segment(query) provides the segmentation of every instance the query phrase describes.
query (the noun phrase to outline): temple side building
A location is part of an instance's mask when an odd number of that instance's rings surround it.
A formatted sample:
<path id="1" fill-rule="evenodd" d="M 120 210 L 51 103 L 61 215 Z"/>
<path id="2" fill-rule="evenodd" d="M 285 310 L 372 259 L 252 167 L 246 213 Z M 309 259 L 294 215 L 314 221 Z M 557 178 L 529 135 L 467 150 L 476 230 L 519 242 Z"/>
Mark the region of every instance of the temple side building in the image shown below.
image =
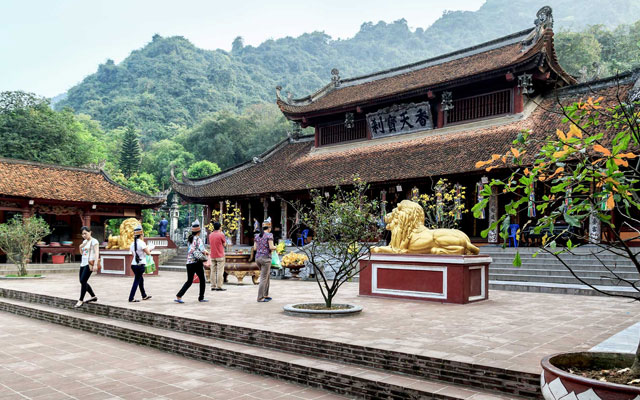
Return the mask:
<path id="1" fill-rule="evenodd" d="M 37 215 L 45 219 L 52 229 L 52 233 L 44 240 L 48 242 L 71 241 L 76 249 L 82 240 L 80 230 L 82 226 L 90 226 L 94 237 L 100 241 L 104 240 L 104 224 L 107 219 L 135 217 L 140 219 L 143 209 L 160 207 L 165 201 L 167 196 L 156 197 L 140 194 L 120 185 L 109 178 L 103 170 L 69 167 L 12 159 L 0 158 L 0 223 L 5 222 L 17 214 L 27 217 Z"/>
<path id="2" fill-rule="evenodd" d="M 242 244 L 250 241 L 250 220 L 271 216 L 276 236 L 296 238 L 291 231 L 296 213 L 288 208 L 288 201 L 308 199 L 310 187 L 329 193 L 335 186 L 348 182 L 355 173 L 371 185 L 371 195 L 382 199 L 386 211 L 416 193 L 431 193 L 438 178 L 445 177 L 452 183 L 467 187 L 466 206 L 470 209 L 477 201 L 478 189 L 493 176 L 504 177 L 508 171 L 494 170 L 488 172 L 475 166 L 477 161 L 508 151 L 513 141 L 523 129 L 544 133 L 553 132 L 562 121 L 548 112 L 560 103 L 568 103 L 591 96 L 613 96 L 619 90 L 629 90 L 637 81 L 638 76 L 628 72 L 616 78 L 580 84 L 560 67 L 554 48 L 553 18 L 549 7 L 544 7 L 538 13 L 532 28 L 472 47 L 419 62 L 355 78 L 342 78 L 338 70 L 333 69 L 331 82 L 313 94 L 302 98 L 281 95 L 281 88 L 276 89 L 277 103 L 285 117 L 304 128 L 313 127 L 314 135 L 301 136 L 294 133 L 266 152 L 249 161 L 207 178 L 178 180 L 172 175 L 172 187 L 186 201 L 204 204 L 210 209 L 221 209 L 227 200 L 241 208 L 246 223 L 237 236 Z M 487 215 L 480 219 L 465 213 L 459 227 L 477 242 L 498 243 L 497 231 L 490 232 L 488 239 L 480 239 L 480 232 L 498 217 L 498 196 L 492 196 Z"/>

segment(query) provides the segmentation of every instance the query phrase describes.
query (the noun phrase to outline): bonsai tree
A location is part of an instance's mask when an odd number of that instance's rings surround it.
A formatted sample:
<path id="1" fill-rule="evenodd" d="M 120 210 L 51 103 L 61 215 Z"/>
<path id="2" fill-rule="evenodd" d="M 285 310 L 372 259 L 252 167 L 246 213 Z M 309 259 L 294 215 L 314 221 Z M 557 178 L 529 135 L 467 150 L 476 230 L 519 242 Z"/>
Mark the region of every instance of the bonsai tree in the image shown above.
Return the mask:
<path id="1" fill-rule="evenodd" d="M 425 216 L 425 226 L 431 229 L 444 228 L 450 228 L 454 229 L 458 227 L 458 221 L 461 220 L 463 214 L 468 212 L 464 203 L 466 187 L 459 185 L 452 185 L 445 177 L 438 180 L 433 190 L 434 194 L 422 194 L 415 199 L 423 208 Z"/>
<path id="2" fill-rule="evenodd" d="M 47 223 L 40 217 L 28 217 L 23 219 L 20 215 L 16 215 L 6 223 L 0 224 L 0 249 L 6 254 L 8 259 L 18 267 L 18 275 L 23 276 L 27 275 L 27 264 L 31 257 L 33 249 L 36 243 L 49 234 L 51 231 Z"/>
<path id="3" fill-rule="evenodd" d="M 309 228 L 314 232 L 314 240 L 309 244 L 298 249 L 308 257 L 308 263 L 312 266 L 318 286 L 324 299 L 325 307 L 330 309 L 340 287 L 360 272 L 359 259 L 370 255 L 370 250 L 380 236 L 381 231 L 377 224 L 377 214 L 380 206 L 377 200 L 370 200 L 366 195 L 369 186 L 356 175 L 350 183 L 350 189 L 337 186 L 333 195 L 327 196 L 317 190 L 311 190 L 311 205 L 306 207 L 294 205 L 300 216 L 300 222 Z"/>
<path id="4" fill-rule="evenodd" d="M 525 208 L 535 208 L 539 218 L 525 222 L 536 234 L 544 233 L 541 250 L 555 256 L 579 281 L 600 293 L 640 301 L 640 288 L 636 279 L 625 278 L 601 255 L 608 251 L 630 260 L 640 274 L 639 247 L 631 247 L 631 241 L 640 239 L 640 160 L 637 156 L 640 138 L 640 103 L 627 99 L 619 89 L 605 101 L 602 97 L 565 105 L 559 104 L 556 111 L 549 111 L 549 119 L 558 121 L 556 132 L 537 132 L 527 131 L 520 133 L 507 154 L 493 154 L 489 160 L 477 162 L 477 167 L 486 166 L 488 170 L 498 167 L 507 167 L 512 171 L 506 179 L 494 179 L 483 191 L 484 199 L 473 207 L 474 216 L 478 217 L 481 210 L 486 206 L 491 193 L 491 187 L 498 187 L 497 192 L 511 195 L 504 214 L 481 234 L 486 237 L 488 230 L 500 227 L 502 237 L 506 239 L 511 218 Z M 580 228 L 595 225 L 599 221 L 608 238 L 608 243 L 600 243 L 600 230 L 589 230 L 589 240 L 592 245 L 586 248 L 601 267 L 602 276 L 610 279 L 613 285 L 624 286 L 632 290 L 625 292 L 611 292 L 595 286 L 581 276 L 560 256 L 582 247 L 586 238 L 578 233 Z M 640 344 L 633 365 L 619 379 L 623 384 L 640 376 Z M 572 228 L 562 230 L 554 227 L 562 222 Z M 518 253 L 513 264 L 520 267 L 521 261 Z M 566 247 L 557 246 L 561 237 Z"/>

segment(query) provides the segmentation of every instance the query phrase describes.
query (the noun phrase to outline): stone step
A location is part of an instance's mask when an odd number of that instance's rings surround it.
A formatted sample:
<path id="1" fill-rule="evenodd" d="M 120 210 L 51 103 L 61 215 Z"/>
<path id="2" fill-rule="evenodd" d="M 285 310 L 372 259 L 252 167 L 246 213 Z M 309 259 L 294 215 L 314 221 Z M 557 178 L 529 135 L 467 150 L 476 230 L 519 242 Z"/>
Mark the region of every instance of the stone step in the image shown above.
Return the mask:
<path id="1" fill-rule="evenodd" d="M 629 287 L 624 287 L 601 285 L 596 285 L 597 288 L 606 292 L 602 293 L 590 288 L 586 285 L 580 284 L 567 284 L 555 283 L 533 282 L 503 281 L 491 279 L 489 282 L 489 288 L 492 290 L 500 290 L 526 292 L 547 293 L 559 294 L 578 295 L 607 296 L 607 293 L 629 296 L 640 298 L 640 293 Z"/>
<path id="2" fill-rule="evenodd" d="M 27 274 L 40 274 L 42 275 L 47 274 L 70 273 L 77 273 L 81 265 L 77 263 L 68 263 L 66 264 L 31 264 L 27 266 Z M 0 275 L 15 274 L 17 273 L 17 268 L 12 264 L 0 264 Z"/>
<path id="3" fill-rule="evenodd" d="M 578 279 L 572 276 L 544 275 L 511 274 L 497 274 L 490 274 L 490 279 L 505 281 L 536 282 L 550 283 L 575 284 L 581 283 Z M 618 280 L 598 277 L 581 277 L 586 282 L 593 285 L 616 286 Z M 624 286 L 629 286 L 626 284 L 620 284 Z"/>
<path id="4" fill-rule="evenodd" d="M 433 385 L 464 385 L 470 389 L 505 394 L 512 398 L 516 397 L 539 398 L 539 375 L 515 370 L 490 367 L 482 365 L 362 346 L 326 340 L 310 339 L 298 336 L 189 318 L 161 314 L 140 310 L 123 308 L 99 303 L 92 303 L 74 310 L 75 300 L 9 289 L 0 288 L 0 300 L 18 300 L 24 303 L 25 308 L 34 304 L 43 304 L 87 316 L 106 317 L 111 321 L 133 322 L 145 327 L 166 329 L 182 338 L 193 335 L 199 344 L 204 338 L 224 341 L 225 348 L 231 343 L 242 345 L 260 346 L 259 353 L 266 350 L 293 354 L 297 358 L 313 358 L 316 364 L 333 363 L 341 363 L 337 370 L 321 371 L 324 376 L 334 377 L 336 373 L 350 370 L 355 367 L 368 369 L 375 371 L 374 375 L 401 374 L 408 378 L 422 382 L 423 387 L 433 387 Z M 423 398 L 436 398 L 437 396 L 432 393 Z M 361 386 L 358 380 L 356 387 Z M 283 371 L 281 366 L 277 371 Z M 386 396 L 382 398 L 397 398 Z"/>
<path id="5" fill-rule="evenodd" d="M 522 267 L 541 269 L 547 269 L 564 268 L 564 265 L 560 262 L 546 261 L 535 260 L 537 261 L 526 260 L 522 260 Z M 603 265 L 596 262 L 589 261 L 581 262 L 572 261 L 566 263 L 571 267 L 581 267 L 587 269 L 605 269 Z M 633 264 L 611 263 L 606 263 L 605 265 L 610 268 L 614 268 L 624 270 L 630 270 L 637 271 L 637 268 Z M 494 260 L 491 264 L 491 267 L 514 267 L 513 260 Z"/>
<path id="6" fill-rule="evenodd" d="M 359 366 L 346 365 L 337 361 L 323 360 L 304 355 L 290 353 L 207 337 L 188 335 L 183 333 L 90 314 L 83 310 L 96 308 L 97 304 L 86 304 L 79 310 L 62 309 L 40 304 L 25 303 L 17 300 L 0 298 L 0 310 L 61 325 L 136 344 L 150 347 L 205 362 L 217 364 L 330 391 L 344 395 L 367 399 L 490 399 L 505 399 L 513 397 L 453 384 L 446 384 L 437 381 Z"/>
<path id="7" fill-rule="evenodd" d="M 507 250 L 493 249 L 487 249 L 483 247 L 480 250 L 480 254 L 484 254 L 492 256 L 502 257 L 515 256 L 516 252 L 520 254 L 521 257 L 530 257 L 537 253 L 536 258 L 540 257 L 543 258 L 555 258 L 555 256 L 546 251 L 535 248 L 529 248 L 519 247 L 517 250 L 512 248 Z M 561 257 L 589 258 L 594 256 L 594 254 L 601 258 L 611 259 L 612 258 L 626 258 L 617 253 L 623 253 L 618 250 L 615 252 L 608 251 L 572 250 L 571 254 L 567 252 L 559 255 Z M 632 251 L 638 252 L 638 248 Z M 558 248 L 556 251 L 563 250 Z"/>
<path id="8" fill-rule="evenodd" d="M 598 258 L 607 264 L 619 264 L 634 265 L 630 259 L 622 257 L 598 257 L 590 256 L 588 257 L 561 257 L 561 260 L 571 264 L 571 262 L 578 263 L 587 263 L 600 264 Z M 541 256 L 532 257 L 531 255 L 521 255 L 520 257 L 523 262 L 527 261 L 530 262 L 551 262 L 560 263 L 561 261 L 552 256 L 543 257 Z M 512 262 L 516 255 L 491 255 L 493 261 Z"/>
<path id="9" fill-rule="evenodd" d="M 489 272 L 490 278 L 495 274 L 510 274 L 527 275 L 550 276 L 562 276 L 571 277 L 573 276 L 569 270 L 565 268 L 555 269 L 541 269 L 525 267 L 512 267 L 508 268 L 496 267 L 492 265 Z M 577 268 L 572 270 L 580 277 L 585 277 L 598 278 L 604 276 L 614 276 L 604 269 L 594 270 Z M 625 279 L 640 280 L 640 276 L 635 270 L 629 272 L 617 269 L 614 272 L 620 277 Z"/>

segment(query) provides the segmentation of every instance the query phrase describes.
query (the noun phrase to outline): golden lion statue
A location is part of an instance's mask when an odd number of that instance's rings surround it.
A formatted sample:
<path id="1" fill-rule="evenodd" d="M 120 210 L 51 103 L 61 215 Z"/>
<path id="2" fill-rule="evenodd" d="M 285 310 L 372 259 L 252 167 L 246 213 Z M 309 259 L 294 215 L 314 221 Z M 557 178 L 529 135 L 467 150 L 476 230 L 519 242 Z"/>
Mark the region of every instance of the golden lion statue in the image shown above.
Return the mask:
<path id="1" fill-rule="evenodd" d="M 423 209 L 418 203 L 408 200 L 402 200 L 392 212 L 385 217 L 386 229 L 391 231 L 392 237 L 389 246 L 373 247 L 371 252 L 378 253 L 408 253 L 431 254 L 441 254 L 474 255 L 479 253 L 479 249 L 471 243 L 467 235 L 461 231 L 454 229 L 429 229 L 424 226 L 425 215 Z"/>
<path id="2" fill-rule="evenodd" d="M 109 235 L 107 249 L 113 249 L 128 250 L 133 242 L 133 234 L 134 228 L 141 223 L 135 218 L 128 218 L 121 223 L 120 228 L 120 236 L 115 236 Z"/>

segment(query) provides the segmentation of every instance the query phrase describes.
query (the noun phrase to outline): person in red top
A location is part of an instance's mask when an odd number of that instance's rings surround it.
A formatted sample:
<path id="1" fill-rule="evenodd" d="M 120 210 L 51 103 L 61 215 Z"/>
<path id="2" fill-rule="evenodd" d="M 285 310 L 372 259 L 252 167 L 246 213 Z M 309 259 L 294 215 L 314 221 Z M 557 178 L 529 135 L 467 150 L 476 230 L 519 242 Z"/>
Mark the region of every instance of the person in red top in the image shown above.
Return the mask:
<path id="1" fill-rule="evenodd" d="M 209 236 L 210 252 L 211 262 L 210 273 L 211 291 L 226 291 L 223 287 L 225 260 L 225 255 L 226 237 L 221 230 L 221 225 L 218 221 L 213 223 L 214 231 Z"/>

